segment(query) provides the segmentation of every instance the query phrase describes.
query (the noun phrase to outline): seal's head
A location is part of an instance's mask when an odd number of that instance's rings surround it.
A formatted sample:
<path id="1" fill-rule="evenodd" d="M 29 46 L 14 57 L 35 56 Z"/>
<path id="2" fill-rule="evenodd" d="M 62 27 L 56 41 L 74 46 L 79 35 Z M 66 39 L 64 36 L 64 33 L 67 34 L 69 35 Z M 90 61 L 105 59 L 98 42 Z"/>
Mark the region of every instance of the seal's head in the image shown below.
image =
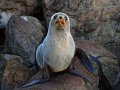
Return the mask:
<path id="1" fill-rule="evenodd" d="M 69 18 L 65 13 L 59 12 L 57 13 L 55 13 L 51 18 L 51 20 L 49 24 L 49 27 L 52 27 L 53 30 L 57 30 L 57 31 L 61 30 L 62 31 L 71 29 L 70 28 L 70 22 Z"/>

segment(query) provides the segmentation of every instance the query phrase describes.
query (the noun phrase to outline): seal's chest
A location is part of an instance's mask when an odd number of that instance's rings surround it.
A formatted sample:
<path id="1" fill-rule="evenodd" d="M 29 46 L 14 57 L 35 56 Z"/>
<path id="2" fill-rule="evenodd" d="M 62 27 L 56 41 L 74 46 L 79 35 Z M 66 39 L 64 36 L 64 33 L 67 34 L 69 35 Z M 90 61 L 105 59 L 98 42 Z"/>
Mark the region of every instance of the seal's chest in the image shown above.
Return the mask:
<path id="1" fill-rule="evenodd" d="M 71 52 L 69 51 L 71 51 L 69 43 L 66 41 L 67 42 L 61 41 L 60 40 L 57 44 L 56 42 L 51 43 L 50 47 L 51 47 L 49 52 L 51 52 L 51 57 L 55 56 L 53 57 L 57 56 L 55 57 L 61 57 L 61 59 L 65 59 L 63 58 L 70 56 Z"/>
<path id="2" fill-rule="evenodd" d="M 63 51 L 63 53 L 59 53 L 59 51 L 57 52 L 50 53 L 52 54 L 48 56 L 49 58 L 47 60 L 47 64 L 51 67 L 54 72 L 57 72 L 65 70 L 70 64 L 71 60 L 72 60 L 72 56 L 68 53 L 64 53 Z M 61 50 L 60 49 L 60 51 L 61 51 Z"/>
<path id="3" fill-rule="evenodd" d="M 53 42 L 52 44 L 51 42 L 51 46 L 49 42 L 49 44 L 51 48 L 49 50 L 47 49 L 49 51 L 46 51 L 46 55 L 48 55 L 44 57 L 46 57 L 46 63 L 52 68 L 54 72 L 58 72 L 63 70 L 67 68 L 69 65 L 73 56 L 71 52 L 70 46 L 65 42 L 66 43 L 61 42 L 57 43 Z"/>

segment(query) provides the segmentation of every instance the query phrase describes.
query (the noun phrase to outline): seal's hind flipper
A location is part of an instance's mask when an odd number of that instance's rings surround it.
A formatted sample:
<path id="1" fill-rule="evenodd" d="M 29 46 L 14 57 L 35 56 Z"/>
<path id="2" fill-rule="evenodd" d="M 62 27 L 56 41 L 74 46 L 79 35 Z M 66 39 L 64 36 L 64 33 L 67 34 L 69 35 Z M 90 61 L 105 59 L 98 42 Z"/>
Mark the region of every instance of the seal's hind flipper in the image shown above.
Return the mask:
<path id="1" fill-rule="evenodd" d="M 23 88 L 31 86 L 36 84 L 40 84 L 44 83 L 50 79 L 50 76 L 49 71 L 47 67 L 47 65 L 45 65 L 45 66 L 42 70 L 42 75 L 41 79 L 31 81 L 31 82 L 21 87 Z"/>
<path id="2" fill-rule="evenodd" d="M 76 51 L 77 55 L 85 66 L 88 70 L 90 72 L 94 73 L 94 68 L 91 63 L 88 57 L 85 52 L 81 49 L 80 48 L 76 48 Z"/>

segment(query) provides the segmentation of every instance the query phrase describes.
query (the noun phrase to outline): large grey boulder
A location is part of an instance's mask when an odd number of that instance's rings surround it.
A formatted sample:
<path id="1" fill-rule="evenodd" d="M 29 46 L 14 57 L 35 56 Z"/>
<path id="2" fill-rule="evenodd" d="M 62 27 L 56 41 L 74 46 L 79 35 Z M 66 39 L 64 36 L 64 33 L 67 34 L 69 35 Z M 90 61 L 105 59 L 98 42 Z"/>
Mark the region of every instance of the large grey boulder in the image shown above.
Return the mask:
<path id="1" fill-rule="evenodd" d="M 1 87 L 2 81 L 4 70 L 6 65 L 6 61 L 5 60 L 1 58 L 1 54 L 0 56 L 0 89 Z"/>
<path id="2" fill-rule="evenodd" d="M 8 12 L 15 13 L 20 15 L 21 14 L 29 14 L 33 13 L 35 8 L 38 4 L 38 1 L 36 0 L 29 0 L 31 1 L 27 0 L 1 0 L 0 3 L 0 10 Z"/>
<path id="3" fill-rule="evenodd" d="M 34 68 L 29 68 L 23 64 L 22 58 L 20 56 L 7 54 L 1 54 L 1 57 L 0 58 L 5 61 L 5 63 L 4 70 L 1 84 L 1 88 L 0 90 L 13 90 L 13 89 L 22 85 L 34 74 L 36 73 L 36 69 L 33 67 Z"/>
<path id="4" fill-rule="evenodd" d="M 0 0 L 0 30 L 2 28 L 6 28 L 7 23 L 9 19 L 12 15 L 30 15 L 38 17 L 40 19 L 42 19 L 43 16 L 36 16 L 42 13 L 41 0 L 40 1 L 38 0 Z"/>
<path id="5" fill-rule="evenodd" d="M 30 16 L 14 16 L 12 17 L 11 17 L 8 23 L 7 28 L 5 31 L 5 37 L 6 35 L 5 42 L 5 51 L 6 53 L 10 53 L 21 56 L 23 60 L 24 64 L 27 64 L 25 65 L 30 66 L 34 64 L 35 60 L 35 52 L 38 45 L 42 39 L 43 35 L 43 33 L 45 30 L 45 29 L 41 23 L 35 18 Z"/>
<path id="6" fill-rule="evenodd" d="M 1 12 L 0 13 L 0 29 L 6 28 L 8 21 L 12 15 L 11 13 Z"/>
<path id="7" fill-rule="evenodd" d="M 114 86 L 114 81 L 115 83 L 117 75 L 119 72 L 119 64 L 117 60 L 117 57 L 105 48 L 104 49 L 103 45 L 98 42 L 87 41 L 85 40 L 81 40 L 77 38 L 76 40 L 75 38 L 75 40 L 77 47 L 82 48 L 88 55 L 88 57 L 90 53 L 91 54 L 99 57 L 99 61 L 101 62 L 104 75 L 105 75 L 109 82 L 112 87 Z"/>
<path id="8" fill-rule="evenodd" d="M 81 34 L 82 33 L 86 34 L 86 32 L 89 33 L 87 32 L 92 32 L 98 29 L 99 28 L 101 29 L 99 30 L 105 31 L 108 29 L 106 28 L 102 28 L 103 25 L 106 26 L 104 23 L 106 23 L 107 20 L 110 24 L 112 22 L 110 21 L 112 16 L 120 10 L 118 9 L 120 6 L 119 7 L 120 2 L 116 0 L 114 1 L 105 0 L 107 1 L 92 0 L 76 0 L 78 1 L 74 0 L 65 0 L 67 1 L 59 0 L 60 1 L 56 0 L 43 0 L 44 8 L 43 6 L 44 12 L 44 14 L 46 21 L 49 21 L 52 14 L 54 14 L 56 12 L 63 12 L 67 14 L 72 20 L 71 24 L 73 29 L 76 33 L 74 34 L 78 35 L 79 38 Z M 107 35 L 107 32 L 106 33 Z M 99 35 L 98 36 L 99 38 Z"/>

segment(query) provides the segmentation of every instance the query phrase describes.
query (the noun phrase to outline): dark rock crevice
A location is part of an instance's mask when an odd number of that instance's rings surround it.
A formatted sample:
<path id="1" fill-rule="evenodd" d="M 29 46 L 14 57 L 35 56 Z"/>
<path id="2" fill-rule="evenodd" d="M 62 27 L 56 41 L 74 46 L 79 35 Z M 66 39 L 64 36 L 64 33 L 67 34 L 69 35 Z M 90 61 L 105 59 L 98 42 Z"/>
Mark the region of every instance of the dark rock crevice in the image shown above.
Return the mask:
<path id="1" fill-rule="evenodd" d="M 0 53 L 2 53 L 4 48 L 5 36 L 5 28 L 1 29 L 0 30 Z"/>
<path id="2" fill-rule="evenodd" d="M 1 87 L 3 75 L 6 64 L 6 61 L 2 59 L 0 59 L 0 90 L 1 90 Z"/>
<path id="3" fill-rule="evenodd" d="M 37 3 L 36 7 L 33 9 L 33 13 L 31 13 L 31 15 L 37 18 L 41 21 L 45 21 L 44 15 L 43 11 L 42 2 L 41 0 L 38 0 Z"/>

